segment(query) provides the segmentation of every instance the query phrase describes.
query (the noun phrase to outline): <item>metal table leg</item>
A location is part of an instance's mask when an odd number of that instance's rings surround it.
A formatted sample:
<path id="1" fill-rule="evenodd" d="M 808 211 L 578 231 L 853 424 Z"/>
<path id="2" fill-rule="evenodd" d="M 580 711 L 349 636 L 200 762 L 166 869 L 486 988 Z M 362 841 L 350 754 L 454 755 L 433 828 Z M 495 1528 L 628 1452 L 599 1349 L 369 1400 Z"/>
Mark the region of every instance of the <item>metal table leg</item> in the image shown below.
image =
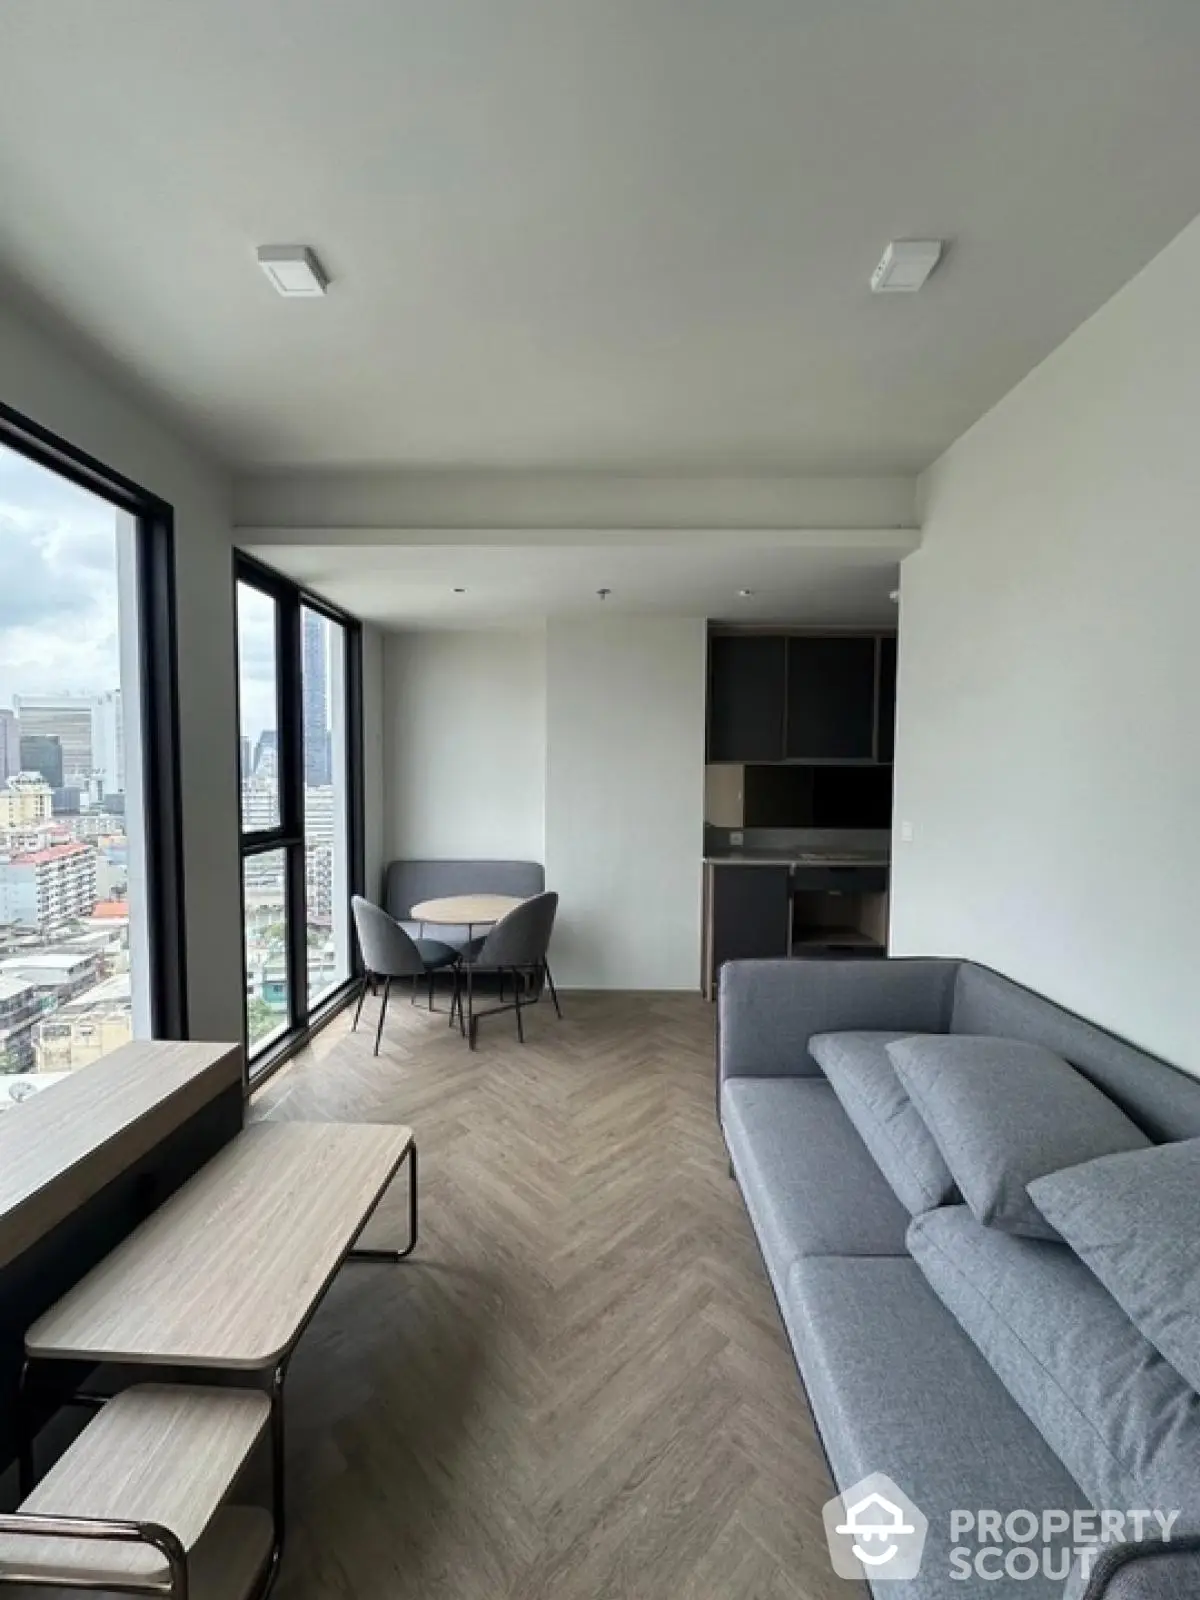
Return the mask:
<path id="1" fill-rule="evenodd" d="M 409 1147 L 406 1160 L 409 1180 L 409 1242 L 403 1250 L 369 1247 L 356 1247 L 351 1249 L 346 1258 L 351 1261 L 399 1262 L 411 1255 L 418 1241 L 418 1165 L 417 1146 L 414 1138 Z"/>

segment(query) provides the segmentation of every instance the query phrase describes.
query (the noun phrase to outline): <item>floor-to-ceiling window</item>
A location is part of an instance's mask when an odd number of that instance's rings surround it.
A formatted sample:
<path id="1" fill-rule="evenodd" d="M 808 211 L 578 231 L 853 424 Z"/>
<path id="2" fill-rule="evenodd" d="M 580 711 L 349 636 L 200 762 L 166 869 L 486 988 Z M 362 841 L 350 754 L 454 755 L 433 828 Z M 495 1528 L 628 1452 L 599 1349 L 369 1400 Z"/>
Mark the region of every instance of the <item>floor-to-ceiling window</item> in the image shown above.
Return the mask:
<path id="1" fill-rule="evenodd" d="M 238 665 L 243 887 L 247 1032 L 252 1075 L 263 1070 L 345 993 L 353 971 L 349 899 L 360 883 L 361 801 L 359 747 L 360 630 L 356 622 L 280 575 L 239 556 L 237 567 Z"/>
<path id="2" fill-rule="evenodd" d="M 186 1032 L 180 892 L 170 508 L 26 420 L 0 406 L 0 1109 L 7 1109 L 64 1075 L 89 1065 L 136 1037 L 179 1037 Z"/>

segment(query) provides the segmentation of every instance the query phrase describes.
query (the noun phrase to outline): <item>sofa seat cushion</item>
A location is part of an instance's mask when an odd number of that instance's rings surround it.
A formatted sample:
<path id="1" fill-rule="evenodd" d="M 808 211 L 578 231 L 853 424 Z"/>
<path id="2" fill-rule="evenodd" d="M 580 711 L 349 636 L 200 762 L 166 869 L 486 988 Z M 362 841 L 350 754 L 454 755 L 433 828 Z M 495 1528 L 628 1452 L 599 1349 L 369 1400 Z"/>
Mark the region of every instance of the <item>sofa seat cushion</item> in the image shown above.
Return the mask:
<path id="1" fill-rule="evenodd" d="M 952 1207 L 915 1219 L 908 1234 L 911 1251 L 926 1278 L 1094 1504 L 1099 1507 L 1181 1509 L 1183 1525 L 1195 1526 L 1200 1497 L 1200 1396 L 1142 1335 L 1089 1269 L 1064 1244 L 1023 1238 L 981 1226 L 966 1207 Z"/>
<path id="2" fill-rule="evenodd" d="M 815 1078 L 729 1079 L 721 1090 L 721 1111 L 726 1140 L 740 1186 L 776 1288 L 782 1294 L 791 1261 L 808 1255 L 905 1255 L 905 1232 L 910 1217 L 894 1196 L 826 1081 Z"/>
<path id="3" fill-rule="evenodd" d="M 1059 1600 L 1070 1557 L 1062 1551 L 1062 1576 L 985 1580 L 952 1576 L 950 1513 L 956 1509 L 1086 1509 L 1086 1500 L 1064 1467 L 927 1284 L 915 1263 L 909 1258 L 819 1258 L 793 1265 L 783 1310 L 809 1398 L 837 1483 L 845 1490 L 870 1473 L 885 1472 L 927 1516 L 929 1526 L 920 1574 L 903 1586 L 882 1580 L 875 1588 L 882 1600 L 959 1600 L 977 1594 L 1003 1600 Z"/>
<path id="4" fill-rule="evenodd" d="M 1200 1389 L 1200 1231 L 1197 1227 L 1200 1190 L 1200 1139 L 1190 1139 L 1134 1152 L 1104 1157 L 1040 1178 L 1030 1186 L 1031 1198 L 1083 1259 L 1141 1331 L 1190 1383 Z"/>
<path id="5" fill-rule="evenodd" d="M 957 1198 L 954 1180 L 941 1151 L 900 1079 L 886 1047 L 910 1035 L 894 1031 L 845 1031 L 816 1034 L 810 1041 L 810 1049 L 880 1169 L 903 1204 L 914 1215 Z"/>
<path id="6" fill-rule="evenodd" d="M 886 1049 L 904 1086 L 941 1151 L 961 1193 L 979 1223 L 1031 1237 L 1056 1239 L 1060 1237 L 1030 1199 L 1025 1187 L 1031 1180 L 1064 1167 L 1119 1151 L 1149 1147 L 1149 1139 L 1120 1108 L 1062 1058 L 1039 1045 L 1017 1040 L 952 1035 L 912 1037 L 891 1042 Z"/>

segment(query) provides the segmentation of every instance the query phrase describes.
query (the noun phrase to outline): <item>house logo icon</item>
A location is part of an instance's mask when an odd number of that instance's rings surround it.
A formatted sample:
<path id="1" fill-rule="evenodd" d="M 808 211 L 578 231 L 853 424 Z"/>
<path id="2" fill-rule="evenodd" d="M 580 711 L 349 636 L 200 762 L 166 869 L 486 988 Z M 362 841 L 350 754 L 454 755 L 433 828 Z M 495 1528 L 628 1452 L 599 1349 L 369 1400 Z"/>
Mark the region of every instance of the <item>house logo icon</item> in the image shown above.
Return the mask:
<path id="1" fill-rule="evenodd" d="M 843 1578 L 874 1581 L 913 1578 L 919 1572 L 927 1530 L 927 1519 L 897 1485 L 886 1474 L 876 1473 L 863 1479 L 826 1503 L 822 1513 L 834 1571 Z"/>

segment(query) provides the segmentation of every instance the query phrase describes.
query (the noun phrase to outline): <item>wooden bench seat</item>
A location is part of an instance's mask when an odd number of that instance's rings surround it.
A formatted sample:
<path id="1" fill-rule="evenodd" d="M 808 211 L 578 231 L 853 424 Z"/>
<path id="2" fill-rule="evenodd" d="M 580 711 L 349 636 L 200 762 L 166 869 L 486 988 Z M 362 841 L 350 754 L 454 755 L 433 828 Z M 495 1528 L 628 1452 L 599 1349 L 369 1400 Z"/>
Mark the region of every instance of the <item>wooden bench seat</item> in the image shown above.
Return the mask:
<path id="1" fill-rule="evenodd" d="M 17 1515 L 150 1523 L 169 1529 L 188 1553 L 199 1545 L 270 1420 L 270 1398 L 259 1391 L 154 1384 L 128 1388 L 107 1403 L 18 1509 Z M 146 1544 L 106 1542 L 6 1532 L 0 1534 L 0 1577 L 12 1582 L 31 1574 L 86 1582 L 90 1588 L 108 1583 L 168 1587 L 170 1568 L 160 1552 Z M 248 1565 L 250 1547 L 262 1533 L 253 1512 L 234 1520 L 230 1549 L 209 1551 L 203 1563 L 215 1578 L 219 1569 Z M 271 1518 L 263 1511 L 266 1557 L 272 1545 Z"/>

